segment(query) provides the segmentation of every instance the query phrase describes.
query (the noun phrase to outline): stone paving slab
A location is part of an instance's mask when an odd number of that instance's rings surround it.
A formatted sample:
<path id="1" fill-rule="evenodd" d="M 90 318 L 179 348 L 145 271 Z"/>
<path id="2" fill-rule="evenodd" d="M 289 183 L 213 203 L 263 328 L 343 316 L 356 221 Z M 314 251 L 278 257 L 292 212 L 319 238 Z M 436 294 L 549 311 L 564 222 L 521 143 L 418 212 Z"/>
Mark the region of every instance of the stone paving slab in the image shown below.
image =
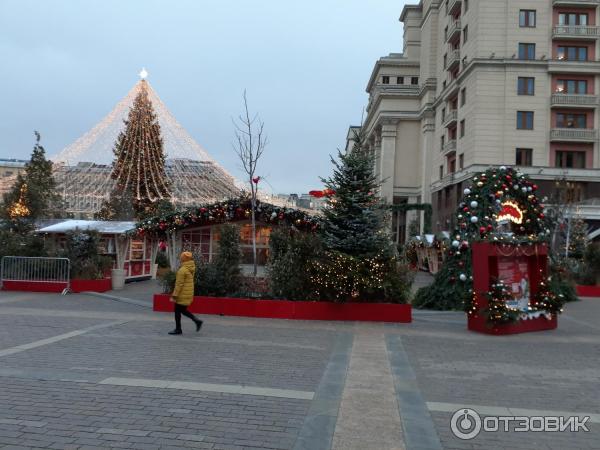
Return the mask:
<path id="1" fill-rule="evenodd" d="M 0 445 L 21 445 L 27 447 L 41 446 L 46 448 L 63 444 L 82 446 L 92 445 L 107 448 L 114 447 L 113 442 L 126 442 L 132 444 L 145 444 L 147 448 L 166 445 L 186 447 L 192 442 L 203 442 L 208 449 L 235 445 L 252 448 L 289 449 L 295 439 L 309 405 L 309 400 L 290 399 L 193 391 L 177 391 L 165 389 L 45 381 L 34 384 L 22 379 L 2 378 L 3 388 L 0 393 Z"/>
<path id="2" fill-rule="evenodd" d="M 3 315 L 1 314 L 3 306 L 0 304 L 0 350 L 25 344 L 52 337 L 56 335 L 99 324 L 103 322 L 97 319 L 79 318 L 75 320 L 62 317 L 47 317 L 32 315 L 15 316 Z"/>
<path id="3" fill-rule="evenodd" d="M 99 330 L 92 336 L 82 335 L 49 346 L 2 358 L 2 362 L 9 367 L 44 368 L 59 369 L 63 368 L 82 367 L 103 369 L 106 376 L 121 376 L 125 373 L 132 377 L 187 381 L 201 381 L 211 383 L 244 385 L 308 391 L 315 391 L 323 372 L 331 347 L 326 342 L 332 338 L 329 332 L 313 333 L 313 341 L 313 348 L 290 348 L 279 346 L 242 345 L 237 341 L 233 343 L 202 340 L 203 333 L 208 333 L 205 329 L 193 339 L 181 340 L 176 337 L 159 341 L 147 340 L 142 336 L 123 338 L 111 335 L 111 329 Z M 221 335 L 237 336 L 237 327 L 232 326 L 220 331 Z M 253 338 L 263 341 L 270 335 L 257 328 Z M 158 322 L 153 322 L 157 334 L 165 336 L 165 326 Z M 284 340 L 288 331 L 282 329 L 278 341 Z M 136 329 L 137 322 L 131 322 L 125 325 L 132 330 Z"/>

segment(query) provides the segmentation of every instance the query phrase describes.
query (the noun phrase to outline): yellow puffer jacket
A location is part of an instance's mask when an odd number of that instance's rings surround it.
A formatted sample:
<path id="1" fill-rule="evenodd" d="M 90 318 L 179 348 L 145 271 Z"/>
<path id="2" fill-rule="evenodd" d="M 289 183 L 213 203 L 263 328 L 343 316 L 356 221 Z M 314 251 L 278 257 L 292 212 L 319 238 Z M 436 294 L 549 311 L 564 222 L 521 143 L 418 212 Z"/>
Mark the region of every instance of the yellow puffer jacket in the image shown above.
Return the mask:
<path id="1" fill-rule="evenodd" d="M 182 262 L 181 266 L 177 272 L 176 277 L 175 288 L 171 296 L 176 299 L 175 300 L 177 304 L 188 306 L 192 303 L 194 292 L 194 284 L 195 264 L 193 260 L 191 261 Z"/>

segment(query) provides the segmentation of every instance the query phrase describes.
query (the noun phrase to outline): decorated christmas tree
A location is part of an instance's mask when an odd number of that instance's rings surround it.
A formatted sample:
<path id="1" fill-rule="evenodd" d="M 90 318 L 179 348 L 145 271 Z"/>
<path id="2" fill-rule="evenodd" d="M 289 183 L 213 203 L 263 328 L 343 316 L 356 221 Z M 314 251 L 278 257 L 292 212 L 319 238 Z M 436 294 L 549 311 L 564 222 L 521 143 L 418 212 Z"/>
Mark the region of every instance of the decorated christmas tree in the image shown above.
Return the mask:
<path id="1" fill-rule="evenodd" d="M 159 125 L 151 103 L 149 99 L 146 81 L 142 79 L 140 92 L 135 99 L 125 124 L 125 130 L 120 133 L 114 148 L 115 159 L 113 163 L 112 177 L 116 182 L 115 191 L 112 196 L 103 206 L 103 210 L 110 209 L 110 202 L 117 203 L 128 195 L 132 198 L 133 209 L 138 219 L 154 212 L 158 201 L 170 198 L 170 188 L 165 171 L 165 157 Z"/>
<path id="2" fill-rule="evenodd" d="M 322 222 L 321 235 L 325 251 L 314 265 L 312 279 L 317 297 L 340 302 L 352 300 L 369 301 L 378 301 L 385 300 L 402 303 L 407 300 L 410 289 L 410 275 L 401 267 L 391 240 L 387 232 L 386 208 L 377 195 L 379 185 L 373 173 L 373 159 L 362 149 L 362 134 L 355 135 L 353 148 L 350 152 L 338 154 L 339 162 L 332 159 L 334 171 L 330 178 L 322 180 L 328 188 L 324 191 L 329 198 Z"/>
<path id="3" fill-rule="evenodd" d="M 451 235 L 451 244 L 446 256 L 445 263 L 435 277 L 433 284 L 425 288 L 420 289 L 413 303 L 416 307 L 440 309 L 462 309 L 470 314 L 475 313 L 473 301 L 473 286 L 471 262 L 471 242 L 488 242 L 519 247 L 526 247 L 534 243 L 547 242 L 551 234 L 546 222 L 543 205 L 539 202 L 536 194 L 537 186 L 523 174 L 511 168 L 501 167 L 490 169 L 473 177 L 469 186 L 464 189 L 464 196 L 458 207 L 456 218 L 457 227 Z M 503 310 L 499 312 L 499 302 L 503 300 L 501 279 L 495 286 L 491 286 L 489 295 L 494 299 L 491 303 L 495 308 L 484 311 L 490 322 L 504 322 L 512 320 L 518 315 Z M 556 303 L 551 312 L 558 310 L 563 302 L 562 296 L 544 293 L 547 299 L 549 294 Z M 542 284 L 551 286 L 551 279 L 544 279 Z M 539 302 L 542 306 L 547 303 Z"/>

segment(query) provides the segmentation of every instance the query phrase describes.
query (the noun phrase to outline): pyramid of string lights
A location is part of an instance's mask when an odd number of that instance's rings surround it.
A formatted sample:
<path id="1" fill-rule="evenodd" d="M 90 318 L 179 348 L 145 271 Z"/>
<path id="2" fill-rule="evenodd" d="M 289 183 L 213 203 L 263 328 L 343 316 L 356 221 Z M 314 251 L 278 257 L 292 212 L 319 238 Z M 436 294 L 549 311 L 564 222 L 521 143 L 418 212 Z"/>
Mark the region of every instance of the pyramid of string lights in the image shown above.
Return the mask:
<path id="1" fill-rule="evenodd" d="M 145 93 L 152 106 L 159 124 L 165 158 L 164 172 L 167 179 L 168 197 L 179 209 L 240 196 L 241 184 L 215 161 L 187 132 L 177 121 L 158 96 L 146 79 L 147 72 L 143 69 L 140 75 L 141 79 L 104 119 L 93 128 L 52 158 L 55 169 L 55 178 L 66 203 L 68 212 L 81 217 L 88 217 L 99 211 L 104 200 L 108 198 L 116 184 L 115 177 L 111 177 L 115 155 L 113 151 L 119 135 L 125 128 L 124 123 L 135 100 L 141 92 Z"/>

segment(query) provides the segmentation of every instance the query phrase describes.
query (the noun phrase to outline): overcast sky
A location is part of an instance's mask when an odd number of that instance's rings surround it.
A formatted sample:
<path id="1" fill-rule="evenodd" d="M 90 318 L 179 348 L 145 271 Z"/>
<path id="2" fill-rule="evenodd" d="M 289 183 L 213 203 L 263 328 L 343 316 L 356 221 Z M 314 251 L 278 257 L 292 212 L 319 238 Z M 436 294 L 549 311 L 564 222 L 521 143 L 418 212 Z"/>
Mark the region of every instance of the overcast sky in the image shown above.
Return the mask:
<path id="1" fill-rule="evenodd" d="M 319 176 L 328 176 L 331 171 L 328 155 L 343 146 L 348 125 L 360 123 L 361 111 L 367 100 L 365 88 L 376 58 L 402 49 L 402 27 L 398 20 L 404 0 L 310 0 L 296 1 L 274 0 L 85 0 L 0 0 L 0 158 L 28 158 L 34 142 L 33 129 L 39 130 L 48 155 L 53 155 L 82 135 L 103 118 L 137 81 L 140 69 L 146 66 L 151 84 L 175 117 L 212 156 L 235 176 L 242 176 L 231 145 L 233 134 L 231 118 L 240 112 L 243 89 L 247 89 L 251 110 L 261 113 L 270 141 L 258 171 L 277 193 L 303 192 L 320 187 Z"/>

